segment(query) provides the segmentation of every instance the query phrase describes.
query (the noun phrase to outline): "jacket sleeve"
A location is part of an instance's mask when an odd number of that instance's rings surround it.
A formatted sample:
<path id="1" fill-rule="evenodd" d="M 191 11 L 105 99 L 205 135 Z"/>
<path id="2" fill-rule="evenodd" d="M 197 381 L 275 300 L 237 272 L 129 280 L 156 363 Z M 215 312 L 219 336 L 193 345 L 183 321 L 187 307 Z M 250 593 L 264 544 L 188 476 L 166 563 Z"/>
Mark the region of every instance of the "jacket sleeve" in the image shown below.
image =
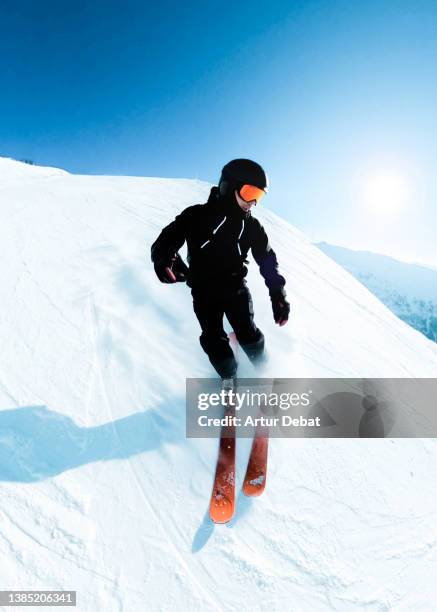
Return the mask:
<path id="1" fill-rule="evenodd" d="M 269 243 L 267 235 L 262 225 L 257 220 L 251 246 L 253 256 L 260 269 L 260 272 L 270 293 L 283 288 L 286 282 L 284 277 L 278 272 L 278 263 L 276 255 Z"/>
<path id="2" fill-rule="evenodd" d="M 178 250 L 182 247 L 186 239 L 186 211 L 184 211 L 162 230 L 158 237 L 152 245 L 151 250 L 151 256 L 152 262 L 156 263 L 160 260 L 170 258 L 177 254 Z"/>

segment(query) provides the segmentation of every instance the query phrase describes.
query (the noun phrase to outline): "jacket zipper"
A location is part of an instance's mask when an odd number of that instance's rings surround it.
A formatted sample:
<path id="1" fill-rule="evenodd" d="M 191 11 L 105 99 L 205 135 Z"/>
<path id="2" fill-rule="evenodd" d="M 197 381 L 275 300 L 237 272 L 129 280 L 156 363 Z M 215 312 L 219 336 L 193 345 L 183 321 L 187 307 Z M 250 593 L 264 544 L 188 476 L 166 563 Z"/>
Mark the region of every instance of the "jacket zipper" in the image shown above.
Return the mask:
<path id="1" fill-rule="evenodd" d="M 237 239 L 237 247 L 240 257 L 242 254 L 241 249 L 239 244 L 240 240 L 245 228 L 245 223 L 243 218 L 242 223 L 242 227 Z M 225 222 L 227 218 L 226 215 L 219 224 L 213 231 L 212 233 L 214 236 L 219 229 Z M 200 249 L 202 249 L 208 244 L 211 242 L 211 239 L 207 239 L 200 247 Z"/>
<path id="2" fill-rule="evenodd" d="M 225 216 L 219 224 L 213 231 L 213 235 L 215 235 L 218 230 L 223 224 L 226 221 L 227 217 Z M 203 243 L 200 248 L 202 249 L 203 248 L 212 240 L 209 239 Z"/>

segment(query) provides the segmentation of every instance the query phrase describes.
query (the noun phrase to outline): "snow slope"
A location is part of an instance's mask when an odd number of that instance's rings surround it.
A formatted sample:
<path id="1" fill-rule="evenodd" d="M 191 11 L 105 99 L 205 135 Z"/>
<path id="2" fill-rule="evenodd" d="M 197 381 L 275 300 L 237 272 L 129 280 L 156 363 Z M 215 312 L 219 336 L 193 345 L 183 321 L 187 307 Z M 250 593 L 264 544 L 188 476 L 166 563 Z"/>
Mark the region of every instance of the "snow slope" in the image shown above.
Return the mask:
<path id="1" fill-rule="evenodd" d="M 428 267 L 402 262 L 387 256 L 365 251 L 356 251 L 323 242 L 316 245 L 326 254 L 343 267 L 362 283 L 373 293 L 397 316 L 432 340 L 437 342 L 437 270 Z"/>
<path id="2" fill-rule="evenodd" d="M 264 497 L 253 501 L 239 497 L 236 516 L 229 525 L 213 527 L 206 516 L 218 441 L 185 439 L 184 409 L 185 376 L 211 376 L 210 367 L 198 344 L 199 331 L 187 287 L 162 285 L 156 280 L 149 258 L 149 247 L 163 225 L 185 206 L 205 200 L 210 186 L 197 181 L 152 178 L 77 176 L 51 169 L 36 168 L 0 158 L 1 339 L 0 402 L 0 541 L 1 589 L 76 589 L 79 611 L 206 610 L 426 610 L 437 595 L 435 580 L 437 499 L 433 486 L 437 477 L 437 449 L 433 440 L 272 440 L 269 482 Z M 266 227 L 286 277 L 293 315 L 290 324 L 280 329 L 273 324 L 267 291 L 252 262 L 250 277 L 258 323 L 265 333 L 276 376 L 436 376 L 437 346 L 399 320 L 354 278 L 313 246 L 302 234 L 268 210 L 275 204 L 268 200 L 258 212 Z M 240 483 L 248 448 L 246 440 L 238 440 L 238 478 Z"/>

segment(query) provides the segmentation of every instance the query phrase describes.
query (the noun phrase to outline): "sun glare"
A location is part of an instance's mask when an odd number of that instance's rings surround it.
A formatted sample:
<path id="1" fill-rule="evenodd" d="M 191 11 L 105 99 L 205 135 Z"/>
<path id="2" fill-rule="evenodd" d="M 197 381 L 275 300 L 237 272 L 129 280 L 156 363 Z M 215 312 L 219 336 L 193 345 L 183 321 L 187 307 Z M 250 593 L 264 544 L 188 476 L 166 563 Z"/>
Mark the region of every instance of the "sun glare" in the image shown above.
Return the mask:
<path id="1" fill-rule="evenodd" d="M 392 172 L 377 172 L 367 177 L 364 184 L 364 202 L 366 207 L 372 212 L 376 214 L 391 215 L 398 213 L 405 205 L 408 199 L 409 193 L 409 185 L 406 176 Z"/>

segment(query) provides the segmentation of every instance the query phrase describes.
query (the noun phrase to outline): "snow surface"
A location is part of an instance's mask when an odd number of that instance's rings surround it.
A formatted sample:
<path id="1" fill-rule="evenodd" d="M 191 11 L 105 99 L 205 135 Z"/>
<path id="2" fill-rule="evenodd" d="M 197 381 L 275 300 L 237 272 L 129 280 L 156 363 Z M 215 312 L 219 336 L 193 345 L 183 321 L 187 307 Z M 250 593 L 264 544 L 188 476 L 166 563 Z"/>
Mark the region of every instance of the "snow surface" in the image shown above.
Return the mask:
<path id="1" fill-rule="evenodd" d="M 156 280 L 149 257 L 150 245 L 162 227 L 187 205 L 205 200 L 210 186 L 199 181 L 152 178 L 76 176 L 53 169 L 43 169 L 0 158 L 1 339 L 0 404 L 0 539 L 1 589 L 77 589 L 79 611 L 210 610 L 430 610 L 436 597 L 437 446 L 433 440 L 406 439 L 368 440 L 272 440 L 266 493 L 255 501 L 238 496 L 236 517 L 228 525 L 212 526 L 207 514 L 218 441 L 185 439 L 185 377 L 212 376 L 211 368 L 198 344 L 199 331 L 187 287 L 163 285 Z M 269 210 L 275 203 L 267 200 L 257 213 L 266 227 L 286 278 L 292 309 L 291 323 L 281 329 L 273 323 L 267 291 L 253 261 L 249 279 L 255 302 L 257 323 L 264 330 L 275 376 L 358 376 L 433 377 L 437 373 L 437 346 L 399 320 L 363 286 L 292 227 Z M 238 485 L 242 480 L 250 440 L 238 440 Z"/>
<path id="2" fill-rule="evenodd" d="M 316 245 L 326 254 L 343 267 L 361 282 L 400 318 L 432 340 L 437 341 L 437 270 L 416 264 L 402 262 L 387 256 L 366 251 L 356 251 L 323 242 Z"/>

